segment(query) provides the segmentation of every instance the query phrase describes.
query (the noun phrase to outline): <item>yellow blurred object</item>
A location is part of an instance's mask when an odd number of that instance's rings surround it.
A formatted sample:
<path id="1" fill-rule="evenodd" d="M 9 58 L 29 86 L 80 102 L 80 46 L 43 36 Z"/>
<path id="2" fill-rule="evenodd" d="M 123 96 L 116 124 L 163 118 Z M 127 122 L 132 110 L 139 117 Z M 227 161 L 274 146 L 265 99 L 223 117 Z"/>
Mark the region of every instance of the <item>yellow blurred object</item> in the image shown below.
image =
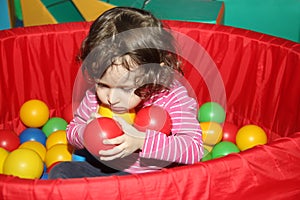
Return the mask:
<path id="1" fill-rule="evenodd" d="M 72 0 L 72 1 L 76 6 L 79 11 L 86 21 L 92 21 L 94 20 L 100 15 L 107 10 L 112 8 L 116 6 L 97 0 Z"/>
<path id="2" fill-rule="evenodd" d="M 42 161 L 44 161 L 46 153 L 46 149 L 44 145 L 39 142 L 35 141 L 27 141 L 23 143 L 19 146 L 19 148 L 23 148 L 30 149 L 34 151 L 41 157 Z"/>
<path id="3" fill-rule="evenodd" d="M 239 149 L 242 151 L 246 150 L 258 145 L 263 145 L 267 143 L 267 136 L 264 130 L 260 127 L 256 125 L 249 124 L 242 127 L 238 130 L 236 137 L 236 143 Z"/>
<path id="4" fill-rule="evenodd" d="M 21 178 L 30 179 L 35 179 L 40 178 L 43 173 L 44 167 L 43 161 L 42 160 L 38 154 L 34 151 L 30 149 L 23 148 L 19 148 L 9 153 L 9 154 L 6 159 L 3 166 L 3 174 L 16 176 Z"/>
<path id="5" fill-rule="evenodd" d="M 67 138 L 66 135 L 66 131 L 64 130 L 59 130 L 54 132 L 49 135 L 46 141 L 46 148 L 49 149 L 53 146 L 57 144 L 68 144 Z"/>
<path id="6" fill-rule="evenodd" d="M 84 21 L 92 21 L 96 19 L 100 15 L 107 10 L 111 8 L 116 7 L 115 6 L 105 2 L 97 0 L 83 0 L 61 1 L 54 2 L 49 1 L 33 0 L 20 0 L 21 2 L 22 13 L 24 26 L 31 26 L 47 24 L 54 24 L 67 22 Z"/>
<path id="7" fill-rule="evenodd" d="M 56 20 L 44 5 L 40 0 L 21 0 L 21 4 L 22 10 L 23 20 L 24 26 L 32 26 L 46 24 L 56 24 L 57 22 Z"/>
<path id="8" fill-rule="evenodd" d="M 134 110 L 130 110 L 129 112 L 120 114 L 116 113 L 113 113 L 107 106 L 101 105 L 99 108 L 98 112 L 102 117 L 106 117 L 111 118 L 114 116 L 118 116 L 123 118 L 127 123 L 132 124 L 133 124 L 136 114 Z"/>
<path id="9" fill-rule="evenodd" d="M 72 149 L 69 145 L 65 144 L 57 144 L 51 147 L 51 148 L 47 150 L 45 158 L 45 163 L 47 167 L 48 168 L 54 164 L 58 162 L 69 161 L 73 160 L 72 159 Z"/>
<path id="10" fill-rule="evenodd" d="M 222 128 L 220 124 L 215 122 L 201 122 L 200 125 L 202 132 L 203 143 L 207 145 L 214 145 L 218 143 L 222 140 L 222 137 L 223 133 Z"/>
<path id="11" fill-rule="evenodd" d="M 5 149 L 1 147 L 0 148 L 0 174 L 4 173 L 3 172 L 3 166 L 6 159 L 9 154 L 9 152 Z"/>

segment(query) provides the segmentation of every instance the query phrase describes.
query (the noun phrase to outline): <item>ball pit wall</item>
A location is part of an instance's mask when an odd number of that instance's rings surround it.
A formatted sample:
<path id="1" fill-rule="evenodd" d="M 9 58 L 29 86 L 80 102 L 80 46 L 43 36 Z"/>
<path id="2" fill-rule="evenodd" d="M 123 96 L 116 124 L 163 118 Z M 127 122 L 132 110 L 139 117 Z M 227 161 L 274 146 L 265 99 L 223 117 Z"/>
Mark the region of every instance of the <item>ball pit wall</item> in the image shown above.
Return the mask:
<path id="1" fill-rule="evenodd" d="M 152 173 L 137 175 L 58 180 L 26 180 L 10 176 L 0 175 L 0 199 L 106 199 L 180 199 L 299 199 L 300 195 L 300 104 L 300 44 L 290 41 L 255 32 L 226 26 L 198 23 L 174 21 L 164 21 L 170 28 L 187 35 L 192 38 L 204 48 L 213 59 L 220 72 L 226 91 L 226 120 L 234 123 L 240 126 L 249 123 L 254 123 L 262 127 L 268 135 L 269 141 L 267 145 L 259 146 L 246 151 L 210 161 L 197 163 L 193 165 L 176 167 Z M 50 116 L 60 116 L 63 108 L 71 103 L 73 83 L 80 65 L 76 60 L 76 56 L 81 43 L 88 31 L 90 23 L 86 22 L 80 22 L 11 29 L 0 32 L 0 85 L 1 89 L 0 104 L 0 129 L 12 129 L 19 134 L 24 128 L 19 119 L 19 109 L 24 102 L 30 99 L 37 98 L 46 102 L 50 109 Z M 195 91 L 199 105 L 210 100 L 207 87 L 196 69 L 186 64 L 185 69 L 185 76 Z"/>

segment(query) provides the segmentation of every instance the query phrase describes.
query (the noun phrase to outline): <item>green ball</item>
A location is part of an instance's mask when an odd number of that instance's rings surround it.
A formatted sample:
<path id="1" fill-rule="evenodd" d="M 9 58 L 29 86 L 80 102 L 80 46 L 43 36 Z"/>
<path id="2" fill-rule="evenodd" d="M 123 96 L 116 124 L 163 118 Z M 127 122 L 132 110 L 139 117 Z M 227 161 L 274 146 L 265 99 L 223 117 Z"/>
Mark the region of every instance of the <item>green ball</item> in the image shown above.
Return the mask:
<path id="1" fill-rule="evenodd" d="M 223 141 L 215 145 L 211 152 L 212 153 L 212 157 L 213 159 L 222 157 L 232 153 L 239 153 L 240 151 L 238 147 L 233 143 L 228 141 Z"/>
<path id="2" fill-rule="evenodd" d="M 47 137 L 52 133 L 59 130 L 66 130 L 66 128 L 68 124 L 63 118 L 57 117 L 53 117 L 51 118 L 50 118 L 42 128 L 42 130 L 45 134 Z"/>
<path id="3" fill-rule="evenodd" d="M 204 147 L 204 154 L 202 159 L 201 160 L 202 162 L 207 161 L 212 159 L 212 157 L 211 152 L 210 152 L 206 149 Z"/>
<path id="4" fill-rule="evenodd" d="M 198 118 L 199 122 L 212 122 L 223 123 L 225 120 L 225 111 L 223 107 L 219 104 L 215 102 L 209 102 L 202 104 L 198 112 Z"/>

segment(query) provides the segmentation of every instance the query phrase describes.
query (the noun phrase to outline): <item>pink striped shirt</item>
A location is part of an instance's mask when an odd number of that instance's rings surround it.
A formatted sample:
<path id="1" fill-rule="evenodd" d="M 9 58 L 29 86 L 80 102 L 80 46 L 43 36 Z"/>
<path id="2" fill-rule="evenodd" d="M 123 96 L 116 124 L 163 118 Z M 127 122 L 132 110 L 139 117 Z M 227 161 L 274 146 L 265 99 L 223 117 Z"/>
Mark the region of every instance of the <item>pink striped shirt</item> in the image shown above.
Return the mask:
<path id="1" fill-rule="evenodd" d="M 195 99 L 190 97 L 185 87 L 175 80 L 169 92 L 156 98 L 152 101 L 145 102 L 143 106 L 154 105 L 163 107 L 170 115 L 172 122 L 172 134 L 168 136 L 157 131 L 150 130 L 146 130 L 146 136 L 143 148 L 140 152 L 119 160 L 118 159 L 110 163 L 114 168 L 126 168 L 123 170 L 132 173 L 142 173 L 160 169 L 171 163 L 190 164 L 200 161 L 203 155 L 202 136 L 199 123 L 197 119 L 197 103 Z M 93 90 L 88 90 L 77 111 L 74 118 L 67 127 L 67 136 L 69 143 L 78 148 L 84 148 L 83 143 L 82 135 L 87 122 L 90 118 L 91 114 L 97 112 L 98 104 L 97 97 Z"/>

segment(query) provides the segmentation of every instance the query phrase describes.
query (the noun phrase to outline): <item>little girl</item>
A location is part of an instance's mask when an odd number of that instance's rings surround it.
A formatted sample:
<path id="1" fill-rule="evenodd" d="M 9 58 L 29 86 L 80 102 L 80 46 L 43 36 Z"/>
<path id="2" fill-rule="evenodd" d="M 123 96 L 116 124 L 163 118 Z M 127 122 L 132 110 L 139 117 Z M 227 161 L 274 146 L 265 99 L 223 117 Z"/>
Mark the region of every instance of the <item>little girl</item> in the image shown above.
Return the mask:
<path id="1" fill-rule="evenodd" d="M 174 38 L 164 27 L 162 23 L 147 11 L 134 8 L 116 7 L 107 11 L 97 18 L 91 26 L 89 33 L 82 45 L 80 57 L 82 61 L 82 71 L 89 79 L 95 81 L 95 87 L 86 91 L 86 94 L 75 113 L 74 118 L 67 127 L 67 138 L 70 144 L 79 149 L 84 149 L 83 134 L 85 127 L 93 118 L 100 104 L 110 107 L 114 113 L 125 113 L 133 109 L 137 110 L 145 106 L 154 105 L 162 107 L 169 113 L 172 123 L 171 135 L 167 136 L 163 133 L 148 129 L 144 132 L 139 131 L 121 118 L 114 118 L 122 127 L 124 134 L 115 138 L 104 140 L 103 143 L 115 144 L 116 146 L 109 150 L 99 151 L 98 162 L 63 162 L 53 167 L 48 178 L 71 178 L 129 174 L 134 173 L 143 173 L 157 170 L 174 165 L 185 164 L 192 164 L 199 161 L 203 155 L 201 130 L 197 118 L 197 103 L 195 99 L 190 97 L 185 87 L 175 79 L 175 74 L 183 76 L 174 43 Z"/>

